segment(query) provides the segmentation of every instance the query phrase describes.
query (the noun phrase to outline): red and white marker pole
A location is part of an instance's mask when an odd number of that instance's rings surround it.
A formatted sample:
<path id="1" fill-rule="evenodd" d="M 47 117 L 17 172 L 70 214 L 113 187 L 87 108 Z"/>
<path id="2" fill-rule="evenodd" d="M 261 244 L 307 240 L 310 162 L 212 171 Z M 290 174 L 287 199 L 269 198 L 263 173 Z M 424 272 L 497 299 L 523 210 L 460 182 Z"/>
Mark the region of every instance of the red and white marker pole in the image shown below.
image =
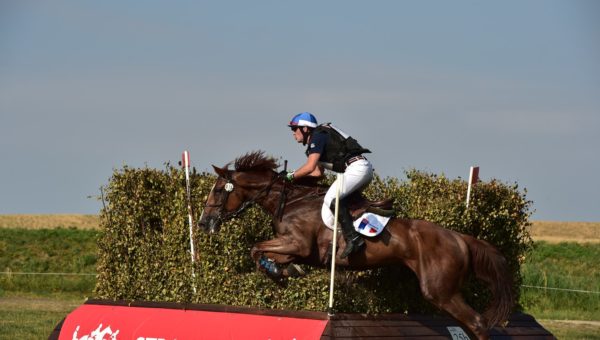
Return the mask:
<path id="1" fill-rule="evenodd" d="M 470 172 L 468 186 L 467 196 L 466 201 L 466 206 L 468 210 L 469 205 L 471 192 L 472 186 L 473 186 L 478 182 L 479 178 L 479 167 L 471 166 L 470 168 Z"/>
<path id="2" fill-rule="evenodd" d="M 186 192 L 188 208 L 189 237 L 190 239 L 190 249 L 192 268 L 193 290 L 196 294 L 194 264 L 195 266 L 195 255 L 193 237 L 193 221 L 192 212 L 191 197 L 190 178 L 189 174 L 190 166 L 190 160 L 189 153 L 186 149 L 182 155 L 182 165 L 184 166 L 186 181 Z"/>

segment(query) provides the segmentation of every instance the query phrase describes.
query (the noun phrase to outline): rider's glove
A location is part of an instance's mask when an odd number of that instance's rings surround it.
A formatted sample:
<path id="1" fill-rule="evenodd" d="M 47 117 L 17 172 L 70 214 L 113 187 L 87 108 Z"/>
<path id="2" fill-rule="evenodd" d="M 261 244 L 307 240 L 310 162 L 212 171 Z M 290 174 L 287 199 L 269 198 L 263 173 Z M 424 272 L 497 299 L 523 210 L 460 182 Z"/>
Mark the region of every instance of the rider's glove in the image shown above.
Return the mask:
<path id="1" fill-rule="evenodd" d="M 283 179 L 291 182 L 294 178 L 294 172 L 289 172 L 285 170 L 282 170 L 278 175 L 283 178 Z"/>
<path id="2" fill-rule="evenodd" d="M 294 172 L 288 172 L 284 175 L 284 179 L 290 182 L 293 181 L 294 177 Z"/>

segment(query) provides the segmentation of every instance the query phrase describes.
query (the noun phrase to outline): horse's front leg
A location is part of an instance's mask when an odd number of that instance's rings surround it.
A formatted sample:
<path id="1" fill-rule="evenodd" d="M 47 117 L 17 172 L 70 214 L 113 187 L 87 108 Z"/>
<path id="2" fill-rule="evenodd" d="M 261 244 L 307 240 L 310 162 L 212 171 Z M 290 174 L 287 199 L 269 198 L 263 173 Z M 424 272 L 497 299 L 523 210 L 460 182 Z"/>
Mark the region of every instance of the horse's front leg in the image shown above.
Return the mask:
<path id="1" fill-rule="evenodd" d="M 271 277 L 275 279 L 282 279 L 297 274 L 298 267 L 292 264 L 291 267 L 286 268 L 282 268 L 282 265 L 289 264 L 300 255 L 300 247 L 293 241 L 287 238 L 281 237 L 270 240 L 261 242 L 254 245 L 251 251 L 251 256 L 256 263 L 258 269 L 264 272 Z"/>

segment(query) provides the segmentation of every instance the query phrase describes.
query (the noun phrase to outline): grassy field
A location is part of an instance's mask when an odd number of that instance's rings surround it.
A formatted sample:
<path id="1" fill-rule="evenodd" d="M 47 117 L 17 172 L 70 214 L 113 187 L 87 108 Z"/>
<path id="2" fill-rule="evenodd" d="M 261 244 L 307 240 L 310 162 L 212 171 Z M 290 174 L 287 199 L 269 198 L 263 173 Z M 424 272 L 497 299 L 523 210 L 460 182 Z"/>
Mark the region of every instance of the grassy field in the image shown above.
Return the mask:
<path id="1" fill-rule="evenodd" d="M 16 228 L 0 228 L 0 270 L 6 274 L 0 276 L 0 294 L 4 291 L 22 292 L 57 293 L 83 292 L 90 291 L 95 285 L 95 276 L 90 274 L 95 273 L 96 259 L 96 238 L 99 232 L 98 230 L 87 230 L 58 228 L 54 229 L 39 229 L 31 230 Z M 61 273 L 72 273 L 77 275 L 56 275 Z"/>
<path id="2" fill-rule="evenodd" d="M 600 267 L 596 264 L 600 263 L 600 243 L 564 243 L 552 244 L 541 241 L 535 243 L 534 250 L 523 265 L 522 270 L 525 287 L 521 291 L 521 302 L 526 312 L 535 316 L 542 325 L 554 333 L 558 338 L 579 339 L 600 339 Z M 542 287 L 578 290 L 571 291 L 552 289 L 541 289 L 536 287 Z"/>
<path id="3" fill-rule="evenodd" d="M 42 339 L 47 337 L 58 322 L 93 294 L 96 276 L 84 275 L 95 272 L 96 258 L 96 246 L 95 239 L 98 232 L 98 218 L 92 215 L 0 215 L 0 271 L 4 272 L 0 277 L 0 339 Z M 530 286 L 600 291 L 600 235 L 600 223 L 550 222 L 534 221 L 531 232 L 536 241 L 534 250 L 527 258 L 523 266 L 524 285 Z M 523 287 L 521 302 L 526 312 L 533 315 L 560 339 L 600 339 L 600 294 L 596 294 Z M 66 272 L 80 274 L 67 276 L 50 274 Z M 46 273 L 42 274 L 27 274 L 23 273 Z"/>
<path id="4" fill-rule="evenodd" d="M 0 298 L 0 335 L 0 339 L 12 340 L 17 339 L 46 339 L 50 334 L 56 325 L 69 313 L 85 301 L 81 293 L 77 294 L 49 294 L 31 293 L 27 294 L 23 293 L 5 292 Z"/>
<path id="5" fill-rule="evenodd" d="M 86 275 L 95 272 L 96 258 L 96 237 L 99 230 L 58 228 L 50 229 L 0 228 L 0 269 L 3 273 L 0 278 L 0 339 L 46 339 L 56 325 L 72 310 L 83 303 L 87 297 L 91 297 L 95 282 L 95 275 Z M 57 275 L 61 273 L 74 273 L 79 275 Z"/>

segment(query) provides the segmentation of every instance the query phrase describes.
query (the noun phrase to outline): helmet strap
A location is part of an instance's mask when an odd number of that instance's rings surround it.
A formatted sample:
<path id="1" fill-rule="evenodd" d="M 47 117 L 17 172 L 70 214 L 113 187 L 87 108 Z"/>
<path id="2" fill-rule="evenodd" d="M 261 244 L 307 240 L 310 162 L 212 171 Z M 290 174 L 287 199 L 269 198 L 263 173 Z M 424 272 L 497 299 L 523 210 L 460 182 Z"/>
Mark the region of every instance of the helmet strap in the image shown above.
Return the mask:
<path id="1" fill-rule="evenodd" d="M 306 145 L 310 136 L 312 131 L 307 127 L 305 128 L 307 129 L 301 128 L 300 130 L 302 134 L 303 138 L 303 142 L 302 140 L 303 145 Z"/>

